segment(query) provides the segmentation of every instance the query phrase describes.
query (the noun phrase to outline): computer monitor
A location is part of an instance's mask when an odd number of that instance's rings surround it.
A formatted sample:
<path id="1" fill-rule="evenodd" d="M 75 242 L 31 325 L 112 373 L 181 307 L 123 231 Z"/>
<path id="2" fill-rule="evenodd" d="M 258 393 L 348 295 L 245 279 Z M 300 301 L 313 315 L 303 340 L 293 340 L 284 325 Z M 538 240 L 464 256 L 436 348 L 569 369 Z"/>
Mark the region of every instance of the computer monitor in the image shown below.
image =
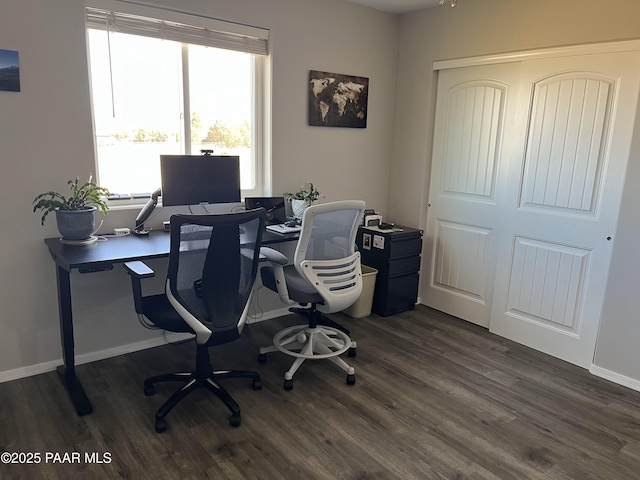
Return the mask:
<path id="1" fill-rule="evenodd" d="M 189 155 L 160 155 L 162 202 L 162 206 L 177 206 L 239 202 L 241 198 L 240 187 L 239 156 Z"/>
<path id="2" fill-rule="evenodd" d="M 265 225 L 271 225 L 286 223 L 286 218 L 284 197 L 245 197 L 245 208 L 249 210 L 262 207 L 267 211 L 266 216 Z"/>

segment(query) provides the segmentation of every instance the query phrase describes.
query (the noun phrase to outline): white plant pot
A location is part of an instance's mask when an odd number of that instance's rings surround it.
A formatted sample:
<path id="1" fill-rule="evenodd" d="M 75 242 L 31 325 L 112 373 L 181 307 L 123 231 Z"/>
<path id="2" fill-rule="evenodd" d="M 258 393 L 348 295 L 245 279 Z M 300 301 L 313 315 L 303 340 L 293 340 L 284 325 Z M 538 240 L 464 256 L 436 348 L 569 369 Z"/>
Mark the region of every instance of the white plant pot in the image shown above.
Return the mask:
<path id="1" fill-rule="evenodd" d="M 292 211 L 293 216 L 297 218 L 302 218 L 304 212 L 310 205 L 309 201 L 303 200 L 292 199 L 291 201 Z"/>

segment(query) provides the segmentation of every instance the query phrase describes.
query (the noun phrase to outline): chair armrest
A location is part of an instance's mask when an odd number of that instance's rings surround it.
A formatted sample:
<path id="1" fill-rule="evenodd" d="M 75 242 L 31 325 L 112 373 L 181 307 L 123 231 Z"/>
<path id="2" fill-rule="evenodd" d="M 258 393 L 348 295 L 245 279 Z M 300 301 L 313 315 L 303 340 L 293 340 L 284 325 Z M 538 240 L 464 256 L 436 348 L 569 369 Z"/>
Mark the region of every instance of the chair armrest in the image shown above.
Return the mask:
<path id="1" fill-rule="evenodd" d="M 261 256 L 263 256 L 272 264 L 274 277 L 277 291 L 281 301 L 286 304 L 293 304 L 289 297 L 288 290 L 284 273 L 284 268 L 289 262 L 287 257 L 279 251 L 266 247 L 261 247 L 260 252 Z"/>
<path id="2" fill-rule="evenodd" d="M 260 252 L 261 256 L 263 256 L 269 261 L 274 264 L 283 266 L 288 264 L 288 259 L 285 255 L 278 251 L 268 247 L 261 247 Z"/>
<path id="3" fill-rule="evenodd" d="M 155 272 L 142 261 L 132 261 L 124 263 L 124 267 L 130 275 L 141 279 L 155 276 Z"/>
<path id="4" fill-rule="evenodd" d="M 144 314 L 143 308 L 141 279 L 148 278 L 155 276 L 155 272 L 142 261 L 133 261 L 124 263 L 124 267 L 131 278 L 135 311 L 140 315 Z"/>

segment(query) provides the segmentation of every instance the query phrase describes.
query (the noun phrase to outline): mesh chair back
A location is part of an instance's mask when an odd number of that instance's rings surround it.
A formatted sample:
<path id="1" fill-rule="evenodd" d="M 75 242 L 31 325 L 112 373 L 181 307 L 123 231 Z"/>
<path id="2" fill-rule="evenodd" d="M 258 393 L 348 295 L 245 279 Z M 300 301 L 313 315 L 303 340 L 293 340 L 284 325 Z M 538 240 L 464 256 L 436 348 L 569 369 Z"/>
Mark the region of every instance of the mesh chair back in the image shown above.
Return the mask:
<path id="1" fill-rule="evenodd" d="M 206 343 L 212 335 L 218 338 L 211 343 L 225 343 L 237 337 L 241 332 L 245 322 L 250 298 L 257 271 L 259 252 L 264 223 L 264 209 L 232 214 L 210 215 L 172 215 L 171 220 L 171 244 L 166 291 L 173 306 L 196 333 L 198 343 Z"/>
<path id="2" fill-rule="evenodd" d="M 304 211 L 302 222 L 302 228 L 294 259 L 295 268 L 323 297 L 324 305 L 318 305 L 318 309 L 326 313 L 341 311 L 354 303 L 361 293 L 362 283 L 359 251 L 355 252 L 355 239 L 365 206 L 364 201 L 344 201 L 311 206 Z"/>

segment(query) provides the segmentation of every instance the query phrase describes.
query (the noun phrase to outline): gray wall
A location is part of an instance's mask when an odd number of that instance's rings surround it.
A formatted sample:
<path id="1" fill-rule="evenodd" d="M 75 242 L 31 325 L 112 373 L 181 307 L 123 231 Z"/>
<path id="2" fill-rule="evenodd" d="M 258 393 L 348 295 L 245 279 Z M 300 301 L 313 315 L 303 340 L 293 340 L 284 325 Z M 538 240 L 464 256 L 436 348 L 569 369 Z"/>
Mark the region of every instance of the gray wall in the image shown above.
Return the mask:
<path id="1" fill-rule="evenodd" d="M 599 0 L 459 0 L 457 8 L 433 8 L 401 17 L 399 36 L 396 99 L 389 199 L 389 215 L 400 223 L 424 226 L 433 121 L 435 82 L 432 66 L 433 61 L 556 46 L 640 38 L 640 2 L 633 0 L 606 2 Z M 601 368 L 635 380 L 640 387 L 640 357 L 636 354 L 640 341 L 639 315 L 640 299 L 638 292 L 640 269 L 638 211 L 640 192 L 635 184 L 640 177 L 640 122 L 636 121 L 634 146 L 629 164 L 621 212 L 594 363 Z"/>
<path id="2" fill-rule="evenodd" d="M 162 3 L 196 13 L 271 29 L 270 85 L 272 96 L 272 135 L 273 193 L 296 189 L 299 185 L 311 181 L 327 196 L 326 201 L 356 198 L 385 212 L 387 201 L 398 17 L 334 0 L 166 0 Z M 0 92 L 0 160 L 4 174 L 0 175 L 0 217 L 7 226 L 0 241 L 0 306 L 0 379 L 36 371 L 61 359 L 54 267 L 42 239 L 56 235 L 54 218 L 41 228 L 38 215 L 31 212 L 32 199 L 41 191 L 65 189 L 67 179 L 95 172 L 84 22 L 84 3 L 80 0 L 4 0 L 0 2 L 0 48 L 20 51 L 21 93 Z M 86 275 L 72 274 L 77 353 L 83 355 L 110 349 L 114 354 L 128 344 L 144 342 L 155 335 L 136 324 L 128 278 L 119 267 L 108 273 Z M 312 69 L 370 77 L 368 129 L 328 129 L 306 126 L 308 70 Z M 116 226 L 131 226 L 138 210 L 113 210 L 104 220 L 103 233 Z M 157 227 L 169 215 L 156 216 Z M 163 261 L 153 263 L 163 272 Z"/>

